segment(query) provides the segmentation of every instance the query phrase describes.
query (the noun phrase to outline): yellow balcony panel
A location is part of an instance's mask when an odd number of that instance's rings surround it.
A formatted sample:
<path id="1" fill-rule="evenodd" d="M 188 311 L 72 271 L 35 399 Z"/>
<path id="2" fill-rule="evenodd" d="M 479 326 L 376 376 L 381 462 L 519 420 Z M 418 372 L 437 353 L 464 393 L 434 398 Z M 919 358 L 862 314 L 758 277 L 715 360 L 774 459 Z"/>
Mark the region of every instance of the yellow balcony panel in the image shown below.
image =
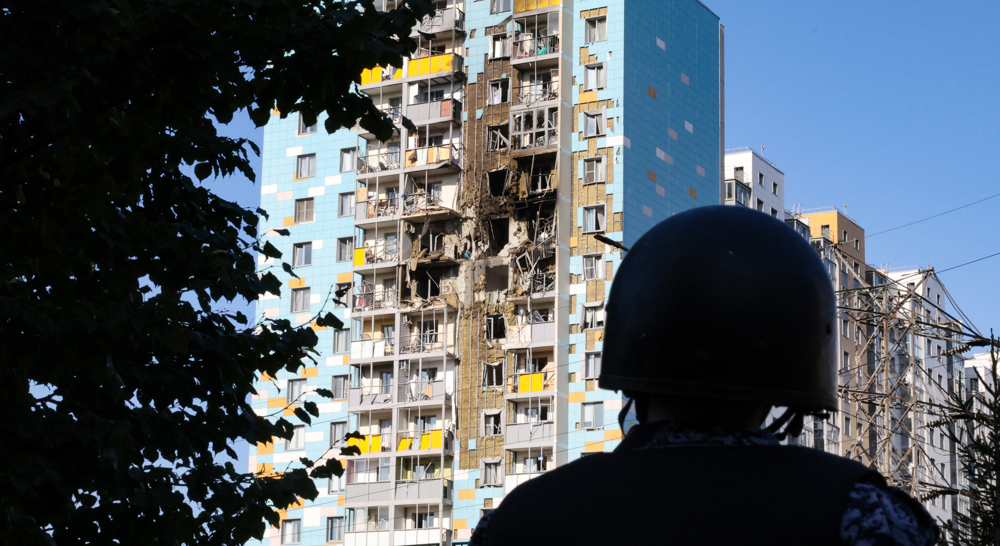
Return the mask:
<path id="1" fill-rule="evenodd" d="M 365 248 L 356 248 L 354 252 L 354 259 L 353 266 L 361 266 L 365 265 Z"/>

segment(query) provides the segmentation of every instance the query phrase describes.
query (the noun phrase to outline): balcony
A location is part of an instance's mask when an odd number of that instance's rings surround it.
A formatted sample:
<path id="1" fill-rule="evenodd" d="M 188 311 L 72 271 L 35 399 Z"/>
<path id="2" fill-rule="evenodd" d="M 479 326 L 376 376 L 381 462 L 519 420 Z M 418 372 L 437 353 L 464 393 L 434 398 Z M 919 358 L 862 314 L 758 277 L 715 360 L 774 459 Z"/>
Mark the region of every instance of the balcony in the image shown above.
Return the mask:
<path id="1" fill-rule="evenodd" d="M 415 123 L 425 123 L 430 124 L 444 122 L 450 122 L 461 123 L 463 106 L 461 101 L 451 98 L 427 102 L 410 104 L 407 107 L 407 117 Z"/>
<path id="2" fill-rule="evenodd" d="M 407 69 L 406 76 L 410 79 L 416 79 L 434 76 L 459 76 L 463 75 L 464 65 L 464 58 L 460 55 L 452 53 L 439 54 L 435 55 L 422 54 L 418 52 L 418 57 L 410 59 L 407 63 Z"/>
<path id="3" fill-rule="evenodd" d="M 376 106 L 378 110 L 387 116 L 395 126 L 399 126 L 402 121 L 402 110 L 401 106 L 380 105 L 382 106 Z M 359 136 L 370 139 L 373 138 L 373 133 L 359 125 L 357 130 Z"/>
<path id="4" fill-rule="evenodd" d="M 398 149 L 389 149 L 387 150 L 381 150 L 371 151 L 364 155 L 358 156 L 356 174 L 359 176 L 369 175 L 397 170 L 401 168 L 400 158 L 400 153 Z"/>
<path id="5" fill-rule="evenodd" d="M 749 203 L 751 192 L 750 186 L 736 179 L 730 179 L 725 181 L 726 187 L 726 195 L 725 204 L 730 205 L 737 205 L 745 207 L 750 207 Z"/>
<path id="6" fill-rule="evenodd" d="M 439 430 L 421 431 L 408 431 L 397 433 L 396 437 L 397 441 L 397 451 L 425 451 L 441 449 L 448 451 L 453 450 L 453 446 L 454 436 L 452 431 Z"/>
<path id="7" fill-rule="evenodd" d="M 364 89 L 367 87 L 377 86 L 390 81 L 401 83 L 403 76 L 403 69 L 390 66 L 385 67 L 376 67 L 372 69 L 366 69 L 362 72 L 360 82 L 360 88 Z"/>
<path id="8" fill-rule="evenodd" d="M 514 64 L 527 61 L 542 60 L 550 58 L 556 59 L 560 50 L 560 40 L 558 35 L 545 35 L 533 36 L 529 33 L 521 35 L 522 39 L 514 41 L 513 57 L 510 63 Z"/>
<path id="9" fill-rule="evenodd" d="M 390 357 L 395 354 L 393 339 L 372 339 L 369 334 L 363 334 L 362 339 L 354 340 L 351 343 L 350 360 Z"/>
<path id="10" fill-rule="evenodd" d="M 425 333 L 411 335 L 401 338 L 401 350 L 400 354 L 416 354 L 441 353 L 454 354 L 454 340 L 444 332 L 427 332 Z"/>
<path id="11" fill-rule="evenodd" d="M 428 478 L 417 480 L 397 480 L 395 486 L 395 498 L 397 502 L 432 502 L 436 503 L 441 499 L 448 501 L 452 501 L 453 487 L 453 481 L 438 478 Z"/>
<path id="12" fill-rule="evenodd" d="M 559 92 L 559 81 L 554 82 L 550 81 L 549 82 L 529 83 L 520 85 L 514 88 L 513 106 L 522 107 L 532 107 L 544 102 L 553 101 L 558 100 Z"/>
<path id="13" fill-rule="evenodd" d="M 394 531 L 394 546 L 413 546 L 437 544 L 446 545 L 451 543 L 451 530 L 438 528 L 429 528 L 427 529 L 416 529 L 398 530 Z"/>
<path id="14" fill-rule="evenodd" d="M 555 424 L 551 421 L 545 422 L 513 423 L 508 423 L 505 428 L 504 435 L 504 445 L 510 447 L 520 444 L 528 445 L 531 444 L 552 444 L 555 438 Z"/>
<path id="15" fill-rule="evenodd" d="M 513 0 L 513 13 L 519 13 L 532 10 L 553 7 L 561 5 L 561 0 Z"/>
<path id="16" fill-rule="evenodd" d="M 525 151 L 535 152 L 558 145 L 558 106 L 539 108 L 532 110 L 513 112 L 511 126 L 511 148 L 512 152 Z"/>
<path id="17" fill-rule="evenodd" d="M 443 380 L 419 380 L 400 384 L 398 390 L 399 402 L 404 403 L 408 403 L 426 401 L 439 401 L 450 400 L 450 396 L 446 391 L 446 386 Z"/>
<path id="18" fill-rule="evenodd" d="M 387 453 L 392 451 L 391 441 L 393 437 L 389 434 L 368 435 L 361 439 L 355 438 L 349 438 L 347 442 L 348 447 L 358 447 L 362 454 Z"/>
<path id="19" fill-rule="evenodd" d="M 375 386 L 366 386 L 351 388 L 349 392 L 348 404 L 350 409 L 377 409 L 381 406 L 388 406 L 393 402 L 391 385 L 377 385 Z"/>
<path id="20" fill-rule="evenodd" d="M 527 372 L 521 373 L 515 373 L 508 377 L 507 385 L 506 394 L 516 394 L 523 395 L 533 393 L 537 393 L 554 390 L 556 377 L 554 371 L 541 371 L 531 373 Z"/>
<path id="21" fill-rule="evenodd" d="M 376 224 L 383 222 L 394 222 L 400 218 L 399 198 L 398 197 L 386 198 L 370 199 L 358 202 L 355 207 L 355 223 L 359 225 Z"/>
<path id="22" fill-rule="evenodd" d="M 453 30 L 461 32 L 464 32 L 465 15 L 464 11 L 455 6 L 442 9 L 438 9 L 433 16 L 425 16 L 416 26 L 413 34 L 419 34 L 415 31 L 435 35 L 449 33 Z"/>
<path id="23" fill-rule="evenodd" d="M 351 532 L 345 532 L 344 546 L 390 546 L 390 531 L 386 530 L 373 530 L 369 531 Z M 385 522 L 385 529 L 388 529 L 388 522 Z M 377 528 L 381 528 L 380 524 Z"/>
<path id="24" fill-rule="evenodd" d="M 424 168 L 431 168 L 436 169 L 451 166 L 457 168 L 461 168 L 461 163 L 462 155 L 460 146 L 456 144 L 444 144 L 446 145 L 431 146 L 407 150 L 405 154 L 405 168 L 408 170 L 420 170 Z"/>
<path id="25" fill-rule="evenodd" d="M 512 489 L 518 485 L 543 474 L 554 467 L 551 448 L 546 449 L 514 451 L 510 450 L 506 451 L 504 484 L 505 488 L 505 494 L 509 494 Z"/>
<path id="26" fill-rule="evenodd" d="M 388 289 L 380 287 L 376 287 L 369 284 L 361 287 L 360 292 L 353 295 L 353 312 L 369 312 L 382 311 L 393 312 L 398 309 L 398 295 L 396 289 Z"/>
<path id="27" fill-rule="evenodd" d="M 354 267 L 373 266 L 383 264 L 394 265 L 398 262 L 399 256 L 399 245 L 394 241 L 379 240 L 371 244 L 366 243 L 364 247 L 355 248 L 353 265 Z"/>
<path id="28" fill-rule="evenodd" d="M 514 345 L 545 344 L 554 343 L 556 338 L 555 333 L 555 321 L 541 322 L 508 326 L 506 334 L 506 342 L 507 346 Z"/>

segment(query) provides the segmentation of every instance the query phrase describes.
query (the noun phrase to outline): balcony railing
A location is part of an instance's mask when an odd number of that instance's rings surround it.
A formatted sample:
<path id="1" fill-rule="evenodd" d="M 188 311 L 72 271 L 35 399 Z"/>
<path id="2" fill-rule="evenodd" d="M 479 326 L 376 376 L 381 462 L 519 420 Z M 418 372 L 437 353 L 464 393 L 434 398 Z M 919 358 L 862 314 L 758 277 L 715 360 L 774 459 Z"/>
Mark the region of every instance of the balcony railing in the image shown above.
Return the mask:
<path id="1" fill-rule="evenodd" d="M 427 332 L 419 334 L 411 335 L 401 339 L 401 354 L 413 354 L 443 352 L 451 348 L 447 341 L 445 332 Z"/>
<path id="2" fill-rule="evenodd" d="M 406 500 L 434 499 L 441 498 L 448 500 L 452 499 L 453 484 L 451 480 L 447 480 L 440 477 L 440 471 L 437 476 L 420 479 L 397 479 L 395 486 L 396 499 L 401 501 Z"/>
<path id="3" fill-rule="evenodd" d="M 362 454 L 392 452 L 391 438 L 391 434 L 379 434 L 377 435 L 368 435 L 361 439 L 355 438 L 349 438 L 347 443 L 348 447 L 354 446 L 358 448 Z"/>
<path id="4" fill-rule="evenodd" d="M 370 358 L 379 358 L 389 356 L 393 356 L 395 353 L 393 340 L 385 338 L 374 340 L 368 334 L 364 334 L 364 338 L 351 341 L 351 360 Z"/>
<path id="5" fill-rule="evenodd" d="M 551 35 L 549 36 L 541 36 L 522 39 L 514 42 L 514 60 L 529 59 L 535 57 L 559 52 L 559 35 Z"/>
<path id="6" fill-rule="evenodd" d="M 377 290 L 372 287 L 362 287 L 361 292 L 353 296 L 353 310 L 356 312 L 381 310 L 398 308 L 398 301 L 396 289 L 381 289 Z"/>
<path id="7" fill-rule="evenodd" d="M 430 450 L 435 449 L 453 450 L 454 434 L 450 431 L 440 430 L 418 431 L 409 431 L 397 433 L 396 437 L 397 441 L 396 450 L 401 451 Z"/>
<path id="8" fill-rule="evenodd" d="M 392 198 L 385 198 L 371 199 L 357 203 L 355 210 L 355 220 L 364 220 L 382 218 L 390 218 L 396 215 L 399 211 L 398 205 L 399 198 L 394 197 Z"/>
<path id="9" fill-rule="evenodd" d="M 449 529 L 441 529 L 439 525 L 434 527 L 419 529 L 398 529 L 393 532 L 393 544 L 396 546 L 414 546 L 430 544 L 439 544 L 443 545 L 450 544 L 452 531 Z"/>
<path id="10" fill-rule="evenodd" d="M 506 425 L 504 443 L 506 445 L 527 442 L 552 442 L 555 436 L 554 422 L 550 421 L 543 422 L 517 423 L 510 423 Z"/>
<path id="11" fill-rule="evenodd" d="M 358 157 L 357 170 L 358 174 L 367 174 L 381 172 L 400 168 L 400 152 L 397 150 L 381 150 L 368 153 Z"/>
<path id="12" fill-rule="evenodd" d="M 404 207 L 403 214 L 408 215 L 417 214 L 429 211 L 438 210 L 445 208 L 441 201 L 440 197 L 422 192 L 416 194 L 406 195 L 404 198 Z"/>
<path id="13" fill-rule="evenodd" d="M 447 396 L 444 380 L 418 380 L 400 384 L 398 389 L 399 397 L 399 401 L 404 403 L 411 402 L 431 400 L 439 400 Z"/>
<path id="14" fill-rule="evenodd" d="M 414 122 L 420 122 L 442 118 L 446 118 L 455 121 L 461 121 L 462 102 L 456 99 L 449 98 L 427 102 L 409 104 L 407 108 L 407 117 Z"/>
<path id="15" fill-rule="evenodd" d="M 543 371 L 541 372 L 532 372 L 516 373 L 508 377 L 507 390 L 507 394 L 521 394 L 548 391 L 555 389 L 555 372 Z"/>
<path id="16" fill-rule="evenodd" d="M 523 84 L 514 88 L 514 104 L 517 106 L 533 106 L 538 103 L 558 99 L 559 86 L 558 82 L 541 82 L 539 83 L 533 83 Z"/>
<path id="17" fill-rule="evenodd" d="M 390 65 L 385 67 L 376 67 L 372 69 L 364 69 L 361 75 L 360 85 L 375 84 L 393 80 L 401 80 L 403 76 L 403 72 L 401 68 L 397 68 Z"/>
<path id="18" fill-rule="evenodd" d="M 740 182 L 744 184 L 749 184 L 746 176 L 743 170 L 739 169 L 734 169 L 733 174 L 726 177 L 727 180 L 735 180 Z"/>
<path id="19" fill-rule="evenodd" d="M 375 386 L 364 386 L 351 388 L 349 392 L 349 406 L 376 406 L 390 404 L 393 402 L 392 391 L 391 385 L 379 385 Z"/>
<path id="20" fill-rule="evenodd" d="M 355 249 L 353 266 L 358 266 L 371 265 L 385 263 L 395 263 L 399 257 L 399 247 L 396 242 L 381 241 Z"/>
<path id="21" fill-rule="evenodd" d="M 445 72 L 450 73 L 459 73 L 463 71 L 464 65 L 464 60 L 462 56 L 451 53 L 431 55 L 425 50 L 418 50 L 413 57 L 408 61 L 407 72 L 408 77 L 416 77 Z"/>
<path id="22" fill-rule="evenodd" d="M 426 147 L 407 150 L 405 154 L 405 167 L 416 167 L 441 164 L 442 163 L 453 163 L 456 165 L 461 165 L 461 147 L 455 144 L 447 144 L 443 145 Z"/>

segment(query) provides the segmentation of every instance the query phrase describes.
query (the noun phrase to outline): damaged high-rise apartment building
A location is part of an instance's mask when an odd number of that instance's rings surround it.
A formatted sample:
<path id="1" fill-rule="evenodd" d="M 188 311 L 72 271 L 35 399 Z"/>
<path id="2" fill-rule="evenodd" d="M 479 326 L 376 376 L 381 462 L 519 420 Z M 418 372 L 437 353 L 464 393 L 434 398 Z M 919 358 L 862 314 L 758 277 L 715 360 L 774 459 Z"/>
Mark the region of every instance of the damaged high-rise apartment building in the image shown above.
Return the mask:
<path id="1" fill-rule="evenodd" d="M 438 12 L 414 30 L 421 47 L 400 66 L 373 67 L 360 75 L 360 88 L 397 124 L 393 137 L 383 143 L 361 128 L 326 134 L 295 116 L 274 116 L 265 131 L 262 226 L 295 269 L 281 295 L 259 301 L 258 319 L 285 318 L 305 325 L 322 309 L 334 311 L 346 325 L 338 330 L 317 327 L 322 358 L 296 376 L 263 377 L 254 403 L 261 415 L 278 412 L 299 425 L 294 439 L 251 448 L 251 469 L 276 473 L 301 457 L 340 457 L 338 446 L 356 445 L 362 454 L 345 458 L 345 476 L 317 484 L 322 496 L 282 512 L 283 528 L 268 530 L 267 543 L 401 545 L 466 543 L 477 521 L 518 484 L 589 453 L 613 450 L 623 435 L 617 421 L 622 395 L 598 389 L 605 300 L 623 254 L 593 237 L 599 233 L 629 245 L 656 222 L 691 207 L 719 204 L 722 178 L 723 93 L 722 30 L 717 17 L 697 0 L 487 0 L 437 3 Z M 299 423 L 290 406 L 315 399 L 322 415 L 311 424 Z M 331 389 L 334 401 L 315 395 L 316 388 Z M 364 438 L 344 439 L 355 430 Z M 417 130 L 404 128 L 404 116 Z"/>

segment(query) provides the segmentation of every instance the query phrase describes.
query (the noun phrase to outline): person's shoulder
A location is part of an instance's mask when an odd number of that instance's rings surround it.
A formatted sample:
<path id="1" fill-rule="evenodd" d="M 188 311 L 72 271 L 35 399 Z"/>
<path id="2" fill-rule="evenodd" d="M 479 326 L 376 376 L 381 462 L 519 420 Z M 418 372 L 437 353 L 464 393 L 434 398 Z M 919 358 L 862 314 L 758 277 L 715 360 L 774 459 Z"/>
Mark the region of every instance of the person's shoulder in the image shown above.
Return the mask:
<path id="1" fill-rule="evenodd" d="M 895 545 L 932 545 L 936 543 L 938 530 L 932 518 L 918 502 L 899 489 L 876 483 L 858 482 L 850 492 L 847 508 L 842 518 L 841 537 L 843 544 L 856 546 Z"/>

